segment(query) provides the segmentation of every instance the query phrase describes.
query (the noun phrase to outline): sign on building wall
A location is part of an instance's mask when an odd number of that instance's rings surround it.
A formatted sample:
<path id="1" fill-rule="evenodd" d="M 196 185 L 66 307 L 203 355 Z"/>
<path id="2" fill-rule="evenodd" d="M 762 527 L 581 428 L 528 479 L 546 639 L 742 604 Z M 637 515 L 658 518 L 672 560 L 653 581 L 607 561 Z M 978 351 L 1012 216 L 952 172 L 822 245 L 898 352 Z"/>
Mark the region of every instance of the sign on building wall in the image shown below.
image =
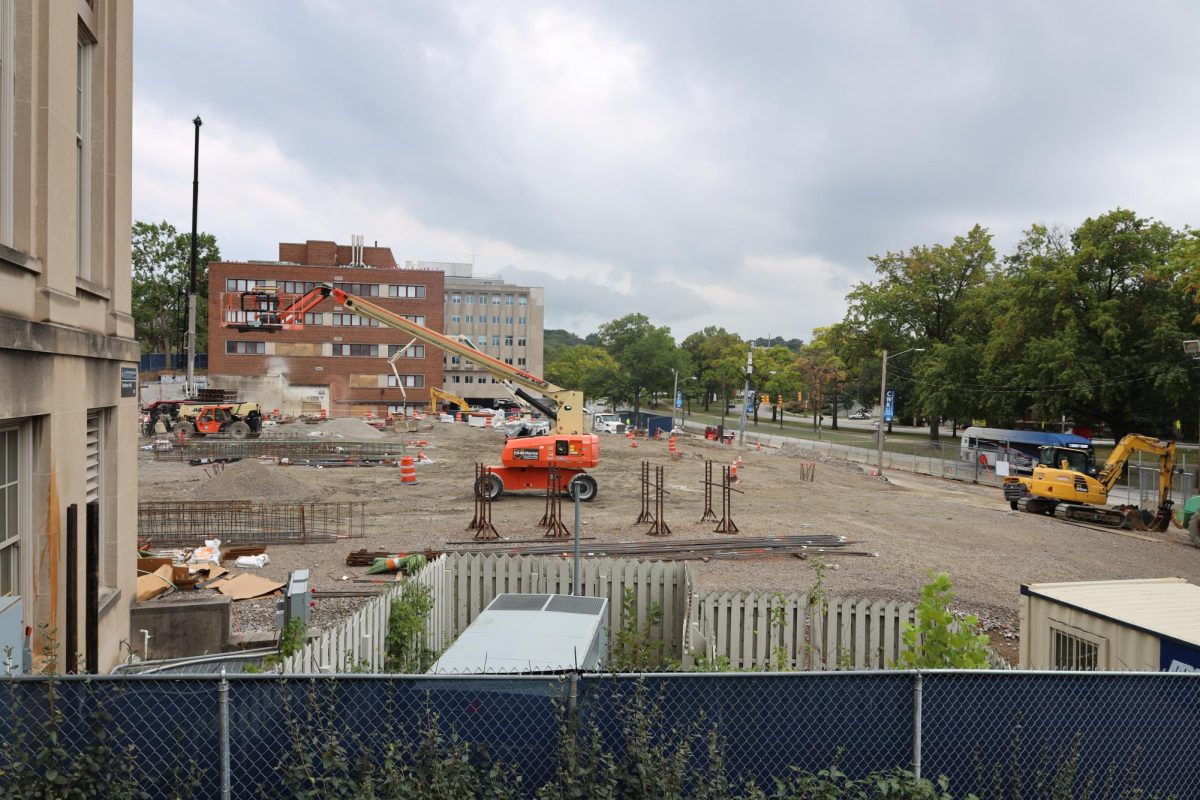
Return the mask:
<path id="1" fill-rule="evenodd" d="M 121 397 L 137 397 L 137 367 L 126 367 L 122 366 L 120 371 Z"/>
<path id="2" fill-rule="evenodd" d="M 1200 650 L 1180 643 L 1163 639 L 1160 642 L 1160 670 L 1174 672 L 1200 672 Z"/>

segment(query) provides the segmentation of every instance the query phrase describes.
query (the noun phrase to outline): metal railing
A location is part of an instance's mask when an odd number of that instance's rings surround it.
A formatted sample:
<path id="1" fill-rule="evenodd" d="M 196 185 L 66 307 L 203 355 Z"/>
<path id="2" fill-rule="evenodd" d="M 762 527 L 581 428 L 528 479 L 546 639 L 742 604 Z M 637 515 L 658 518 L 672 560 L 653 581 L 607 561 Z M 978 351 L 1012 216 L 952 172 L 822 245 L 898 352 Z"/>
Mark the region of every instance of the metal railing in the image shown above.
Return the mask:
<path id="1" fill-rule="evenodd" d="M 528 797 L 554 779 L 564 744 L 577 735 L 586 749 L 595 741 L 618 762 L 647 755 L 628 751 L 631 726 L 646 725 L 652 742 L 691 745 L 682 757 L 690 781 L 711 773 L 710 755 L 719 754 L 724 779 L 733 787 L 789 776 L 793 769 L 820 770 L 832 765 L 854 777 L 899 767 L 949 779 L 954 797 L 1003 789 L 1004 796 L 1030 796 L 1035 784 L 1069 767 L 1067 794 L 1114 774 L 1118 785 L 1191 798 L 1200 784 L 1200 765 L 1192 744 L 1200 698 L 1200 673 L 907 672 L 500 676 L 370 676 L 294 677 L 231 675 L 16 678 L 0 681 L 0 741 L 5 742 L 0 763 L 43 747 L 52 728 L 68 755 L 98 742 L 130 757 L 132 778 L 150 797 L 177 797 L 183 779 L 192 775 L 196 797 L 288 796 L 287 775 L 322 776 L 324 756 L 345 758 L 346 769 L 378 769 L 392 759 L 419 760 L 418 748 L 435 731 L 468 747 L 485 771 L 496 762 L 522 776 L 521 793 Z"/>

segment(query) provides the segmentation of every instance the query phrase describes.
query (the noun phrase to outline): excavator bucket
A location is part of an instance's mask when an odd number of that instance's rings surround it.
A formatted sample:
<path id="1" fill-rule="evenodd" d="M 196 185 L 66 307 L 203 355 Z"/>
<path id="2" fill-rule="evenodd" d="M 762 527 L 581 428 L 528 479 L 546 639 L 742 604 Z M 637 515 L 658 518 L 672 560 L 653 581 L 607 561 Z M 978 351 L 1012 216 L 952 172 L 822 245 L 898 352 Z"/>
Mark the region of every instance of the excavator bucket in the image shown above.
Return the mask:
<path id="1" fill-rule="evenodd" d="M 1137 506 L 1122 506 L 1118 507 L 1124 516 L 1126 521 L 1125 527 L 1139 531 L 1165 532 L 1170 524 L 1172 502 L 1168 501 L 1159 507 L 1156 513 L 1141 509 Z"/>

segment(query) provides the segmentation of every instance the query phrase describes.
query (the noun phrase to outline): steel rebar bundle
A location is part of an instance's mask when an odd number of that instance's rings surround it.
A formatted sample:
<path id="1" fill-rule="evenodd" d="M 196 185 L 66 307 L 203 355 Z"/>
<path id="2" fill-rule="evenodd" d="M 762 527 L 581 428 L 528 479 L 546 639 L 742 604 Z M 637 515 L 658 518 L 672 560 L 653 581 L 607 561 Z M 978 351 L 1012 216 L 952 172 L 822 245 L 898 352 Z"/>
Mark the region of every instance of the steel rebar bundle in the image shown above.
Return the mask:
<path id="1" fill-rule="evenodd" d="M 370 464 L 387 464 L 398 463 L 400 457 L 405 454 L 405 445 L 401 442 L 327 440 L 305 439 L 292 440 L 267 438 L 253 439 L 206 439 L 191 439 L 181 446 L 175 445 L 168 449 L 154 450 L 154 459 L 161 461 L 184 461 L 200 463 L 216 461 L 266 457 L 285 459 L 292 463 L 301 464 L 309 461 L 325 466 L 341 463 Z"/>
<path id="2" fill-rule="evenodd" d="M 138 509 L 138 536 L 154 546 L 173 545 L 199 545 L 206 539 L 220 539 L 223 544 L 300 544 L 363 537 L 365 533 L 365 502 L 322 503 L 318 502 L 264 503 L 249 501 L 193 501 L 189 502 L 140 502 Z"/>

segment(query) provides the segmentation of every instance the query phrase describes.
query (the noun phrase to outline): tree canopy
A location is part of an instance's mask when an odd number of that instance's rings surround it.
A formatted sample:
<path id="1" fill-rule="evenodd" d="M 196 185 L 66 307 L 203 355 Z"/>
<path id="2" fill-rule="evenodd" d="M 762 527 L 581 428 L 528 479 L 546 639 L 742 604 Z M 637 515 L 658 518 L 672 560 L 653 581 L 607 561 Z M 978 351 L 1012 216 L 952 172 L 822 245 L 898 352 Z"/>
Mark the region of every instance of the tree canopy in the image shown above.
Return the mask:
<path id="1" fill-rule="evenodd" d="M 138 221 L 132 227 L 132 313 L 135 323 L 135 335 L 146 352 L 183 352 L 187 321 L 187 296 L 190 280 L 191 233 L 180 233 L 169 222 L 149 223 Z M 222 259 L 215 236 L 200 231 L 197 236 L 197 352 L 206 352 L 207 328 L 208 264 Z"/>

